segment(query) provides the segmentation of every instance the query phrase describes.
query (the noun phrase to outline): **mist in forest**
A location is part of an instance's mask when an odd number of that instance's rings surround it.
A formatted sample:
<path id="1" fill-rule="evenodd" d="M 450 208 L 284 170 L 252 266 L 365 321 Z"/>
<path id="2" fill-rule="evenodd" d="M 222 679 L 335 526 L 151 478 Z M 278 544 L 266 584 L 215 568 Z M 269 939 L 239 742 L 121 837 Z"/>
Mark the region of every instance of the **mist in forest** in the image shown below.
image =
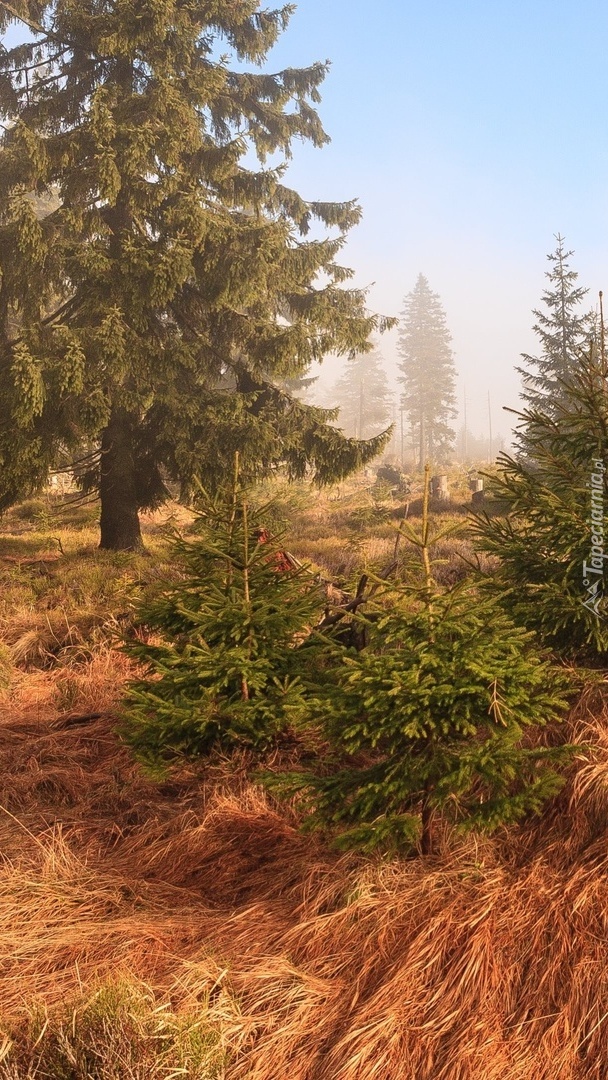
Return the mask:
<path id="1" fill-rule="evenodd" d="M 595 308 L 599 289 L 608 289 L 608 218 L 605 195 L 608 178 L 608 155 L 596 103 L 605 98 L 604 45 L 608 29 L 608 9 L 597 0 L 583 0 L 579 5 L 513 2 L 426 5 L 378 0 L 371 19 L 368 8 L 342 0 L 308 0 L 298 6 L 287 32 L 273 53 L 272 62 L 306 63 L 329 56 L 331 63 L 318 109 L 332 142 L 321 150 L 298 147 L 286 179 L 310 198 L 359 199 L 363 209 L 363 220 L 351 233 L 341 261 L 355 270 L 355 284 L 369 288 L 369 307 L 396 317 L 420 272 L 441 297 L 452 336 L 457 378 L 458 426 L 463 423 L 466 391 L 468 424 L 477 436 L 487 434 L 489 392 L 494 429 L 508 433 L 513 417 L 502 408 L 519 408 L 521 353 L 535 353 L 534 314 L 545 287 L 546 256 L 553 250 L 558 232 L 575 254 L 571 262 L 588 294 L 587 305 Z M 397 330 L 378 341 L 390 380 L 397 374 Z M 319 374 L 319 389 L 328 388 L 340 377 L 344 362 L 328 357 Z"/>

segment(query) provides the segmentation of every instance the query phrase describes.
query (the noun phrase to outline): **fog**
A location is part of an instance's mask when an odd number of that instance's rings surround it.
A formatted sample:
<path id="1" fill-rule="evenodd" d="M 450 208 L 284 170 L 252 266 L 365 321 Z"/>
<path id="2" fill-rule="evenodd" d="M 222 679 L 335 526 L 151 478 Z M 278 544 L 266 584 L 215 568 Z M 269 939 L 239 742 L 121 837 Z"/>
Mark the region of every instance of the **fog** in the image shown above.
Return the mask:
<path id="1" fill-rule="evenodd" d="M 304 197 L 342 200 L 357 197 L 363 208 L 363 221 L 351 234 L 341 260 L 356 270 L 355 285 L 369 285 L 369 307 L 385 314 L 398 315 L 420 272 L 440 297 L 452 335 L 461 412 L 466 383 L 468 426 L 474 434 L 487 434 L 487 394 L 491 396 L 494 432 L 508 432 L 513 419 L 502 407 L 518 408 L 520 354 L 537 352 L 532 309 L 541 305 L 547 254 L 555 249 L 555 234 L 563 234 L 581 285 L 589 287 L 588 307 L 596 307 L 598 289 L 608 290 L 608 212 L 607 207 L 608 155 L 600 106 L 605 94 L 604 44 L 608 27 L 608 11 L 598 0 L 573 5 L 547 0 L 457 4 L 444 0 L 425 5 L 380 0 L 372 8 L 350 0 L 302 0 L 271 58 L 271 69 L 330 57 L 332 65 L 318 110 L 332 142 L 321 151 L 297 145 L 287 179 Z M 396 331 L 379 341 L 389 374 L 396 369 Z M 329 384 L 337 377 L 336 360 L 327 359 L 319 382 Z"/>

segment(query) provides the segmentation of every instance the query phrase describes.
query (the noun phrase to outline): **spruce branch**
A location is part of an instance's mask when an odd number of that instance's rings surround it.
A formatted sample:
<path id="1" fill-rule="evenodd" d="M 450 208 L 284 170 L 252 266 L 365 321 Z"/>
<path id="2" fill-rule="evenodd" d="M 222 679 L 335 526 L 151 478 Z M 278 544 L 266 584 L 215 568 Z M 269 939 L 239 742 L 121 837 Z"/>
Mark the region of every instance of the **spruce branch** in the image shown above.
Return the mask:
<path id="1" fill-rule="evenodd" d="M 35 21 L 28 15 L 6 0 L 0 0 L 0 8 L 4 8 L 15 20 L 22 23 L 26 26 L 34 33 L 41 35 L 46 39 L 51 41 L 57 39 L 45 29 L 43 25 Z"/>

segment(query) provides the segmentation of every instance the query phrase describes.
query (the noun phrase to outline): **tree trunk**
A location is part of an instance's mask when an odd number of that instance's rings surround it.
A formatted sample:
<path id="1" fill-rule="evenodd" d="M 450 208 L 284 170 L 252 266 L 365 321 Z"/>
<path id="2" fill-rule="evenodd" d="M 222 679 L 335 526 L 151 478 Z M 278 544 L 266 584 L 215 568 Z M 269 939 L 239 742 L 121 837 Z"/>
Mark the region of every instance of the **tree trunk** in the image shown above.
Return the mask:
<path id="1" fill-rule="evenodd" d="M 101 532 L 100 549 L 142 551 L 143 547 L 137 504 L 132 434 L 133 420 L 125 408 L 113 407 L 108 425 L 102 433 L 100 485 L 101 512 L 100 521 Z"/>
<path id="2" fill-rule="evenodd" d="M 433 819 L 433 809 L 431 804 L 432 784 L 427 780 L 424 787 L 421 815 L 421 821 L 422 827 L 419 845 L 420 854 L 425 855 L 429 855 L 433 853 L 433 831 L 432 827 Z"/>
<path id="3" fill-rule="evenodd" d="M 429 804 L 428 797 L 425 798 L 422 809 L 422 828 L 419 846 L 420 853 L 423 855 L 430 855 L 433 851 L 432 822 L 432 810 Z"/>

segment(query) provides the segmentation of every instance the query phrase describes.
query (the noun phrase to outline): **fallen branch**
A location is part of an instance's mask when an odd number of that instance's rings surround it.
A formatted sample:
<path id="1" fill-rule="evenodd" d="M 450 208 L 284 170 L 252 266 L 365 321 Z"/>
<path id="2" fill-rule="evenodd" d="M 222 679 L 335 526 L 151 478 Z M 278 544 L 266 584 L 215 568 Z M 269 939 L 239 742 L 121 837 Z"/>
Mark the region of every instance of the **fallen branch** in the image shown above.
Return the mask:
<path id="1" fill-rule="evenodd" d="M 99 712 L 69 716 L 58 720 L 52 725 L 54 730 L 63 730 L 78 726 L 82 726 L 103 718 L 108 714 Z"/>
<path id="2" fill-rule="evenodd" d="M 369 601 L 378 589 L 379 582 L 387 579 L 395 570 L 398 565 L 397 561 L 393 561 L 377 575 L 374 583 L 368 593 L 365 592 L 369 580 L 367 574 L 363 574 L 358 584 L 356 593 L 354 598 L 342 605 L 332 614 L 326 614 L 318 625 L 318 629 L 323 629 L 335 625 L 347 615 L 356 612 L 361 605 Z"/>

